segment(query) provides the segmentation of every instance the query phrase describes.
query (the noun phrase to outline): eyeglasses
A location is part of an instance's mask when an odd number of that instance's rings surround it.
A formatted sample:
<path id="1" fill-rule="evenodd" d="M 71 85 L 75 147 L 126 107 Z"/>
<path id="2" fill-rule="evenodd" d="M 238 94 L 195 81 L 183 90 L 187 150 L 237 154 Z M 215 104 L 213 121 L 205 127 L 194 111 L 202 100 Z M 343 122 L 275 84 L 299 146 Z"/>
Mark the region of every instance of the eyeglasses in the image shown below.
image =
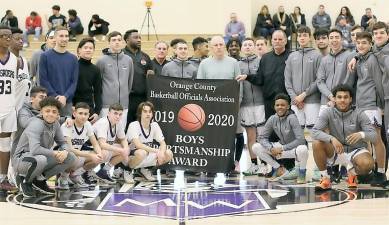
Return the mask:
<path id="1" fill-rule="evenodd" d="M 11 39 L 12 38 L 12 34 L 0 34 L 0 38 L 5 39 Z"/>

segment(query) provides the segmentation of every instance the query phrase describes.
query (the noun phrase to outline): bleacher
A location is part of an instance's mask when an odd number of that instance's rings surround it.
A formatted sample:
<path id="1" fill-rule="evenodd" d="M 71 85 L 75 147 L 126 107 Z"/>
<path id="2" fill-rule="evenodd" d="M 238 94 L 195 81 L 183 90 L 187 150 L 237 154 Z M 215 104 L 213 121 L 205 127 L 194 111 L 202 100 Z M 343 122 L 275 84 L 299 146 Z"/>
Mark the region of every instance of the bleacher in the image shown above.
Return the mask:
<path id="1" fill-rule="evenodd" d="M 188 42 L 189 50 L 189 55 L 193 55 L 193 48 L 191 47 L 191 43 L 194 38 L 200 36 L 206 38 L 214 36 L 214 34 L 166 34 L 162 35 L 157 35 L 159 40 L 165 41 L 169 44 L 172 39 L 178 38 L 182 38 Z M 29 35 L 29 41 L 30 45 L 24 49 L 22 54 L 29 60 L 32 56 L 35 51 L 39 49 L 44 42 L 44 37 L 42 36 L 39 41 L 33 41 L 33 35 Z M 148 40 L 147 34 L 142 36 L 142 51 L 146 52 L 152 59 L 154 56 L 154 46 L 157 40 L 154 34 L 149 36 L 150 40 Z M 97 36 L 98 41 L 96 41 L 96 46 L 92 62 L 96 62 L 102 54 L 102 49 L 107 48 L 108 46 L 108 42 L 107 37 L 105 41 L 101 41 L 101 36 Z M 77 41 L 71 42 L 69 40 L 68 48 L 66 49 L 76 55 L 77 47 L 79 42 L 82 38 L 89 37 L 86 35 L 77 35 Z M 169 48 L 169 55 L 172 55 L 172 50 L 173 49 Z M 125 43 L 123 40 L 123 47 L 125 47 Z"/>

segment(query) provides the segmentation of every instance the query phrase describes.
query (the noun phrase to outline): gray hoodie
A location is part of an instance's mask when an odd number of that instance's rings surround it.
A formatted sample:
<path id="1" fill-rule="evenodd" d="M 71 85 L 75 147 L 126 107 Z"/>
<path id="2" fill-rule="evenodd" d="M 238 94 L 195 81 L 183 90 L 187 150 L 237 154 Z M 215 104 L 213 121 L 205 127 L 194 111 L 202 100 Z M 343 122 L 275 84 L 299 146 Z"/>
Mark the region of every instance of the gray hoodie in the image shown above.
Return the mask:
<path id="1" fill-rule="evenodd" d="M 186 78 L 195 79 L 197 74 L 197 68 L 193 65 L 188 62 L 190 61 L 185 60 L 181 60 L 177 58 L 175 58 L 170 62 L 163 66 L 161 74 L 163 76 L 173 77 Z"/>
<path id="2" fill-rule="evenodd" d="M 119 103 L 126 109 L 128 108 L 129 100 L 129 95 L 132 88 L 133 79 L 134 75 L 134 69 L 133 62 L 130 56 L 126 55 L 121 51 L 120 53 L 112 53 L 110 49 L 107 48 L 102 50 L 104 55 L 97 61 L 96 65 L 99 69 L 101 73 L 102 79 L 102 108 L 108 108 L 112 104 Z"/>
<path id="3" fill-rule="evenodd" d="M 316 76 L 320 63 L 322 56 L 319 51 L 312 48 L 303 48 L 290 54 L 286 62 L 286 65 L 284 73 L 285 79 L 285 87 L 291 99 L 293 100 L 299 95 L 304 92 L 306 92 L 306 97 L 304 100 L 305 103 L 320 103 L 320 93 L 318 90 L 316 82 Z"/>
<path id="4" fill-rule="evenodd" d="M 24 153 L 29 152 L 33 155 L 53 156 L 53 150 L 51 149 L 55 143 L 59 146 L 61 150 L 70 150 L 69 146 L 68 146 L 61 130 L 59 122 L 57 121 L 52 124 L 47 123 L 40 117 L 33 117 L 22 134 L 16 148 L 16 150 L 13 156 L 14 158 L 18 158 Z"/>
<path id="5" fill-rule="evenodd" d="M 382 71 L 383 71 L 383 76 L 382 81 L 384 92 L 384 96 L 385 100 L 389 100 L 389 40 L 386 44 L 380 47 L 378 47 L 374 45 L 373 48 L 373 52 L 375 56 L 376 56 L 379 63 Z"/>
<path id="6" fill-rule="evenodd" d="M 384 96 L 383 91 L 382 80 L 383 74 L 381 70 L 377 58 L 371 53 L 373 52 L 368 52 L 365 56 L 360 56 L 358 61 L 356 65 L 357 85 L 356 90 L 356 105 L 358 109 L 365 110 L 369 110 L 376 109 L 377 106 L 383 109 L 384 107 Z"/>
<path id="7" fill-rule="evenodd" d="M 330 143 L 331 138 L 335 138 L 343 144 L 344 150 L 347 153 L 352 151 L 358 148 L 366 148 L 367 146 L 366 142 L 369 141 L 374 142 L 376 138 L 376 134 L 375 130 L 366 114 L 361 110 L 350 108 L 347 112 L 343 112 L 339 111 L 336 107 L 332 107 L 324 110 L 318 119 L 312 131 L 313 138 L 327 143 Z M 349 145 L 346 141 L 347 136 L 357 132 L 364 132 L 365 136 L 364 138 L 353 145 Z M 329 133 L 325 132 L 329 128 Z"/>
<path id="8" fill-rule="evenodd" d="M 312 26 L 316 29 L 321 28 L 325 28 L 329 30 L 331 25 L 331 20 L 330 16 L 326 13 L 322 14 L 324 15 L 319 15 L 319 13 L 317 13 L 313 16 L 312 21 Z"/>
<path id="9" fill-rule="evenodd" d="M 264 105 L 264 102 L 263 95 L 261 87 L 257 85 L 253 85 L 253 84 L 247 81 L 243 81 L 242 83 L 243 89 L 243 96 L 241 104 L 242 107 L 247 106 L 253 106 Z M 260 60 L 260 58 L 255 55 L 254 55 L 246 57 L 242 57 L 239 62 L 240 70 L 241 70 L 241 74 L 252 75 L 256 75 L 259 66 Z"/>
<path id="10" fill-rule="evenodd" d="M 24 103 L 23 107 L 18 111 L 17 122 L 17 130 L 14 135 L 13 140 L 11 151 L 11 157 L 12 157 L 15 151 L 21 135 L 31 120 L 33 118 L 37 116 L 40 112 L 32 107 L 31 103 Z"/>
<path id="11" fill-rule="evenodd" d="M 35 76 L 35 83 L 36 85 L 40 85 L 39 80 L 39 65 L 41 54 L 47 50 L 46 44 L 42 44 L 40 49 L 34 52 L 29 63 L 29 69 L 31 81 Z"/>
<path id="12" fill-rule="evenodd" d="M 348 63 L 352 60 L 355 55 L 353 52 L 343 49 L 335 55 L 330 52 L 327 56 L 323 57 L 317 73 L 317 86 L 321 93 L 321 104 L 326 105 L 329 100 L 329 97 L 332 96 L 332 89 L 340 84 L 346 84 L 352 87 L 355 80 L 350 77 L 349 72 L 347 68 Z"/>
<path id="13" fill-rule="evenodd" d="M 306 140 L 305 140 L 303 131 L 295 114 L 290 110 L 289 110 L 284 117 L 280 117 L 276 114 L 272 115 L 267 121 L 264 127 L 262 134 L 260 134 L 259 139 L 260 144 L 266 149 L 269 150 L 273 147 L 271 141 L 270 143 L 269 138 L 273 132 L 276 134 L 279 139 L 279 143 L 282 144 L 284 151 L 292 150 L 300 145 L 306 145 Z"/>

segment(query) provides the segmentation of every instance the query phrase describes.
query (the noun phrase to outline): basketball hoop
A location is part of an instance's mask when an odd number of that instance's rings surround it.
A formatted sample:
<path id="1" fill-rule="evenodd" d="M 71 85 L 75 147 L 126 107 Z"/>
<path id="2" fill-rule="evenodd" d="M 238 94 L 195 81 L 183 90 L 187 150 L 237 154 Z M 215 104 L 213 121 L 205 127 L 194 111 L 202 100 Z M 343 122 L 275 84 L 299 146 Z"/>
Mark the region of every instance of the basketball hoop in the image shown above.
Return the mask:
<path id="1" fill-rule="evenodd" d="M 147 9 L 150 9 L 152 7 L 153 3 L 153 1 L 151 0 L 146 0 L 145 3 L 145 7 L 146 5 Z"/>

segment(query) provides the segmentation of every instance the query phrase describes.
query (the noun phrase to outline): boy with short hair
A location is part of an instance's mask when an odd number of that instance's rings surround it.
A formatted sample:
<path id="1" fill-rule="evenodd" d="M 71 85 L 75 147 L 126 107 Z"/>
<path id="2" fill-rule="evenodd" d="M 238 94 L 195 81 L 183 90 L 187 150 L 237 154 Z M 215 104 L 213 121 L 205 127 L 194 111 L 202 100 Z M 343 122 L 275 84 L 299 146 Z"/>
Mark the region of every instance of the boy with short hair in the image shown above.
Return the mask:
<path id="1" fill-rule="evenodd" d="M 348 177 L 347 182 L 349 188 L 357 188 L 357 180 L 356 175 L 365 175 L 370 173 L 374 166 L 374 161 L 371 155 L 367 149 L 367 141 L 374 142 L 377 137 L 376 133 L 369 119 L 363 111 L 352 107 L 352 89 L 346 85 L 338 85 L 332 92 L 335 99 L 335 106 L 324 110 L 320 116 L 313 129 L 313 137 L 315 140 L 313 143 L 314 160 L 320 171 L 321 175 L 320 183 L 315 187 L 315 191 L 325 191 L 331 189 L 331 182 L 326 166 L 341 165 L 347 166 L 348 172 Z"/>
<path id="2" fill-rule="evenodd" d="M 71 181 L 75 184 L 76 187 L 87 187 L 95 184 L 90 178 L 87 173 L 98 165 L 101 164 L 108 154 L 102 151 L 94 134 L 92 125 L 88 120 L 90 113 L 90 108 L 88 104 L 83 102 L 80 102 L 75 105 L 75 109 L 73 113 L 73 126 L 67 127 L 65 123 L 61 127 L 62 131 L 71 151 L 78 157 L 74 169 L 75 171 L 69 176 L 69 173 L 64 173 L 58 180 L 59 187 L 66 190 L 69 189 L 67 178 L 69 177 Z M 88 143 L 89 140 L 93 148 L 84 147 L 84 144 Z"/>
<path id="3" fill-rule="evenodd" d="M 58 100 L 53 97 L 48 97 L 40 102 L 41 113 L 41 117 L 32 118 L 28 125 L 21 136 L 13 156 L 13 164 L 17 175 L 16 180 L 18 186 L 25 197 L 35 197 L 35 192 L 33 187 L 44 194 L 53 194 L 56 192 L 47 186 L 46 180 L 53 176 L 70 169 L 76 160 L 76 156 L 71 152 L 69 152 L 69 147 L 64 138 L 58 121 L 61 104 Z M 52 150 L 54 142 L 59 146 L 59 150 Z M 38 179 L 39 174 L 44 176 Z"/>
<path id="4" fill-rule="evenodd" d="M 109 162 L 104 165 L 96 174 L 99 179 L 104 181 L 109 184 L 114 184 L 116 180 L 113 180 L 109 174 L 109 171 L 117 164 L 121 162 L 125 165 L 129 164 L 128 163 L 129 148 L 124 129 L 125 124 L 121 123 L 121 119 L 124 111 L 123 106 L 118 103 L 110 105 L 107 116 L 101 118 L 93 125 L 94 131 L 101 149 L 105 151 L 109 152 Z M 132 178 L 129 171 L 124 171 L 124 180 L 128 183 L 134 182 Z"/>
<path id="5" fill-rule="evenodd" d="M 259 138 L 259 143 L 255 143 L 252 148 L 254 153 L 262 160 L 272 166 L 272 181 L 283 179 L 288 180 L 297 179 L 297 183 L 301 184 L 306 182 L 306 166 L 308 158 L 308 148 L 303 131 L 296 116 L 290 108 L 290 98 L 284 94 L 278 94 L 275 98 L 274 110 L 277 112 L 267 120 L 262 133 Z M 289 172 L 274 159 L 282 159 L 284 158 L 295 158 L 295 168 Z M 279 139 L 279 142 L 270 142 L 269 138 L 273 131 Z"/>
<path id="6" fill-rule="evenodd" d="M 300 48 L 298 51 L 291 53 L 287 60 L 284 74 L 285 76 L 285 87 L 292 101 L 291 109 L 295 112 L 301 126 L 305 128 L 311 129 L 315 123 L 316 120 L 319 113 L 320 105 L 320 95 L 316 83 L 316 74 L 318 70 L 322 56 L 317 50 L 309 47 L 309 45 L 311 34 L 310 28 L 303 26 L 299 26 L 297 33 L 298 37 L 297 38 Z"/>
<path id="7" fill-rule="evenodd" d="M 381 70 L 377 57 L 371 52 L 372 42 L 372 35 L 367 32 L 361 32 L 356 34 L 357 48 L 359 56 L 355 71 L 357 79 L 356 92 L 356 107 L 364 112 L 369 118 L 371 123 L 375 128 L 377 137 L 373 143 L 376 155 L 377 169 L 377 173 L 375 178 L 371 184 L 373 186 L 379 186 L 386 180 L 385 169 L 385 152 L 386 150 L 381 137 L 382 115 L 382 110 L 384 107 L 384 92 L 382 80 L 383 80 L 383 73 Z"/>

